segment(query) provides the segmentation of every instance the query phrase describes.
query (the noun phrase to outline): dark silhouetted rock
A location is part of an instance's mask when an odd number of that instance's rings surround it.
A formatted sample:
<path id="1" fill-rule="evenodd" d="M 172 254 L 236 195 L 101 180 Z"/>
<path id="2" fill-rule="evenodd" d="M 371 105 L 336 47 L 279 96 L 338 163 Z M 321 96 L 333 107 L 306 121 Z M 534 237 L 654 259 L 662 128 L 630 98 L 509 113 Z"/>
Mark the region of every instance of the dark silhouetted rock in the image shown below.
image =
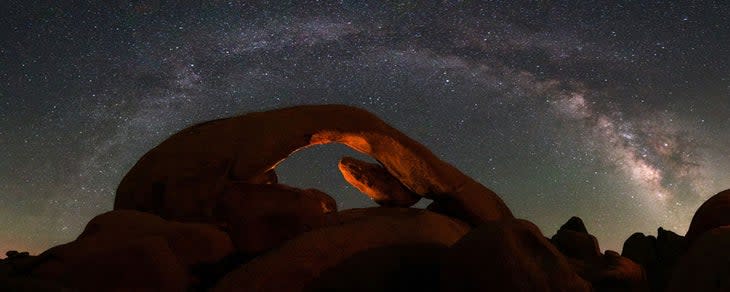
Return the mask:
<path id="1" fill-rule="evenodd" d="M 147 236 L 160 236 L 166 239 L 172 251 L 187 266 L 203 262 L 214 262 L 233 252 L 233 245 L 228 235 L 214 226 L 206 224 L 192 223 L 183 223 L 165 220 L 155 215 L 131 210 L 118 210 L 108 212 L 97 216 L 90 221 L 76 242 L 83 246 L 87 245 L 91 248 L 103 248 L 105 244 L 113 244 L 118 241 L 123 241 L 132 238 L 139 238 Z"/>
<path id="2" fill-rule="evenodd" d="M 369 197 L 375 202 L 382 206 L 410 207 L 419 201 L 421 197 L 409 190 L 404 186 L 383 167 L 379 164 L 375 164 L 362 161 L 349 157 L 344 157 L 339 162 L 338 166 L 345 180 Z"/>
<path id="3" fill-rule="evenodd" d="M 581 218 L 574 216 L 573 215 L 566 223 L 561 226 L 559 230 L 568 230 L 583 233 L 588 233 L 587 229 L 584 224 L 584 223 Z"/>
<path id="4" fill-rule="evenodd" d="M 621 255 L 624 257 L 629 259 L 639 265 L 642 266 L 646 274 L 647 280 L 652 291 L 665 291 L 660 287 L 664 287 L 668 278 L 661 276 L 659 270 L 664 268 L 659 266 L 659 262 L 657 252 L 657 239 L 653 236 L 646 236 L 645 234 L 637 232 L 633 234 L 624 242 Z"/>
<path id="5" fill-rule="evenodd" d="M 222 277 L 258 256 L 258 254 L 253 255 L 240 252 L 235 252 L 214 263 L 204 263 L 198 264 L 192 267 L 191 270 L 193 281 L 189 290 L 194 291 L 209 291 Z"/>
<path id="6" fill-rule="evenodd" d="M 550 240 L 565 256 L 580 260 L 593 260 L 601 256 L 600 250 L 597 239 L 592 235 L 588 233 L 586 228 L 581 219 L 577 217 L 572 217 L 564 224 Z"/>
<path id="7" fill-rule="evenodd" d="M 303 190 L 276 184 L 266 185 L 236 184 L 226 189 L 220 200 L 215 212 L 217 217 L 228 224 L 228 231 L 237 249 L 247 254 L 255 254 L 265 251 L 299 235 L 304 232 L 320 227 L 324 224 L 324 214 L 337 210 L 336 201 L 326 194 L 315 189 Z"/>
<path id="8" fill-rule="evenodd" d="M 66 244 L 54 247 L 44 252 L 41 256 L 51 259 L 44 262 L 34 269 L 33 273 L 38 276 L 51 279 L 57 279 L 66 275 L 73 275 L 77 265 L 90 265 L 84 268 L 92 269 L 95 259 L 90 255 L 101 255 L 108 257 L 117 250 L 149 254 L 169 250 L 184 271 L 196 263 L 215 262 L 233 252 L 233 245 L 227 234 L 210 225 L 195 223 L 182 223 L 165 220 L 156 215 L 130 210 L 116 210 L 99 215 L 91 220 L 77 240 Z M 164 248 L 152 240 L 129 246 L 129 242 L 144 239 L 164 240 Z M 160 255 L 161 259 L 167 260 L 168 254 Z M 133 268 L 132 263 L 127 263 L 126 267 Z M 125 260 L 120 257 L 119 261 Z"/>
<path id="9" fill-rule="evenodd" d="M 77 291 L 66 287 L 56 281 L 45 279 L 29 276 L 22 276 L 4 277 L 0 275 L 0 291 L 25 292 L 47 291 L 60 292 L 68 292 Z"/>
<path id="10" fill-rule="evenodd" d="M 730 188 L 713 196 L 703 203 L 694 214 L 689 229 L 685 236 L 688 244 L 690 244 L 703 233 L 714 228 L 722 226 L 730 225 Z"/>
<path id="11" fill-rule="evenodd" d="M 590 285 L 575 273 L 564 256 L 543 236 L 537 226 L 525 220 L 505 220 L 485 223 L 475 228 L 460 240 L 446 253 L 441 271 L 441 291 L 591 291 Z"/>
<path id="12" fill-rule="evenodd" d="M 20 252 L 13 250 L 11 250 L 6 252 L 6 258 L 9 259 L 13 259 L 17 258 L 28 257 L 29 256 L 29 252 Z"/>
<path id="13" fill-rule="evenodd" d="M 623 245 L 622 256 L 632 260 L 643 267 L 645 271 L 652 291 L 664 291 L 677 261 L 685 249 L 685 243 L 684 238 L 671 231 L 666 230 L 660 227 L 657 232 L 657 237 L 651 236 L 647 236 L 642 233 L 635 233 L 627 239 Z"/>
<path id="14" fill-rule="evenodd" d="M 38 256 L 30 256 L 28 252 L 19 252 L 13 250 L 6 252 L 6 259 L 0 259 L 0 291 L 72 291 L 65 287 L 59 282 L 54 280 L 41 278 L 31 274 L 33 268 L 43 261 L 43 258 Z"/>
<path id="15" fill-rule="evenodd" d="M 399 208 L 381 208 L 354 209 L 329 214 L 329 226 L 307 232 L 283 244 L 277 248 L 252 260 L 238 269 L 226 275 L 212 291 L 301 291 L 324 271 L 340 264 L 347 259 L 362 252 L 378 248 L 396 245 L 425 244 L 449 246 L 463 236 L 470 228 L 464 223 L 426 210 Z"/>
<path id="16" fill-rule="evenodd" d="M 343 105 L 314 105 L 286 108 L 212 121 L 190 127 L 175 134 L 144 155 L 125 176 L 117 189 L 114 209 L 133 209 L 158 214 L 165 218 L 183 221 L 209 222 L 219 196 L 230 182 L 260 183 L 269 171 L 294 151 L 314 144 L 341 143 L 371 156 L 381 163 L 389 173 L 414 193 L 439 201 L 444 200 L 452 214 L 473 225 L 490 220 L 512 218 L 511 212 L 496 194 L 440 159 L 426 148 L 365 110 Z"/>
<path id="17" fill-rule="evenodd" d="M 68 267 L 60 277 L 61 281 L 75 290 L 82 291 L 186 291 L 188 284 L 188 277 L 187 270 L 182 263 L 169 247 L 167 242 L 162 236 L 133 239 L 117 243 L 114 247 L 89 251 L 67 262 Z"/>
<path id="18" fill-rule="evenodd" d="M 673 272 L 666 291 L 672 292 L 689 291 L 717 292 L 722 291 L 730 291 L 730 247 L 730 226 L 722 226 L 703 232 L 692 244 L 687 251 L 679 260 Z"/>
<path id="19" fill-rule="evenodd" d="M 419 245 L 404 245 L 390 246 L 368 250 L 354 255 L 336 266 L 326 270 L 316 279 L 309 284 L 305 291 L 381 291 L 385 292 L 416 291 L 422 292 L 439 291 L 439 280 L 440 262 L 444 253 L 448 248 L 442 245 L 417 244 Z"/>
<path id="20" fill-rule="evenodd" d="M 643 266 L 647 272 L 652 271 L 657 260 L 656 239 L 654 236 L 648 236 L 638 232 L 633 234 L 624 242 L 621 255 Z"/>
<path id="21" fill-rule="evenodd" d="M 594 291 L 599 292 L 618 291 L 635 292 L 640 292 L 649 291 L 649 286 L 644 269 L 638 264 L 625 257 L 623 257 L 616 252 L 607 250 L 602 257 L 595 261 L 584 261 L 584 270 L 579 272 L 583 278 L 591 282 Z"/>
<path id="22" fill-rule="evenodd" d="M 259 176 L 251 179 L 246 183 L 255 184 L 277 184 L 278 182 L 278 176 L 275 171 L 274 169 L 270 169 Z"/>
<path id="23" fill-rule="evenodd" d="M 662 227 L 658 228 L 658 233 L 656 243 L 657 259 L 656 270 L 650 277 L 650 282 L 655 292 L 656 291 L 665 291 L 666 286 L 679 259 L 686 250 L 686 246 L 687 244 L 685 238 L 671 231 L 665 230 Z"/>

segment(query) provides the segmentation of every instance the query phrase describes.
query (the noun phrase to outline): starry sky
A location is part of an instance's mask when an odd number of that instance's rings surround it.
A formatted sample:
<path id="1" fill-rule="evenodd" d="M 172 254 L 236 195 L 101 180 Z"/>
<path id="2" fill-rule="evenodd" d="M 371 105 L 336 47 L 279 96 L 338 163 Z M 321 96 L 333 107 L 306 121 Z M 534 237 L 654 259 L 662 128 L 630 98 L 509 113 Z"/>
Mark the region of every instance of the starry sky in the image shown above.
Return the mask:
<path id="1" fill-rule="evenodd" d="M 0 16 L 0 250 L 18 249 L 35 253 L 74 239 L 94 215 L 111 210 L 116 186 L 140 156 L 173 133 L 192 124 L 218 118 L 301 104 L 341 103 L 365 108 L 431 149 L 436 154 L 501 195 L 516 216 L 535 222 L 548 237 L 572 216 L 580 216 L 605 249 L 620 250 L 624 240 L 635 231 L 654 234 L 659 226 L 684 234 L 696 208 L 710 196 L 730 186 L 730 3 L 719 1 L 680 5 L 673 1 L 582 1 L 579 6 L 556 1 L 443 1 L 385 4 L 368 1 L 245 1 L 257 4 L 221 1 L 189 1 L 176 4 L 147 1 L 1 1 Z M 339 157 L 358 154 L 342 146 L 328 145 L 299 151 L 278 167 L 280 182 L 298 187 L 314 187 L 333 195 L 342 209 L 375 205 L 344 181 L 336 168 Z"/>

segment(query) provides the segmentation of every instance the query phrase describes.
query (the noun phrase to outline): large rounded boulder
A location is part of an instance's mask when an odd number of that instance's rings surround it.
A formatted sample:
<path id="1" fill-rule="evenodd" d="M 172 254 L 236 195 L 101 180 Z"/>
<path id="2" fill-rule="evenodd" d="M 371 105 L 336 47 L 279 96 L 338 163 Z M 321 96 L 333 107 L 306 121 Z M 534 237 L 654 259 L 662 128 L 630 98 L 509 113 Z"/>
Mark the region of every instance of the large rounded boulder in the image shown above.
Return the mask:
<path id="1" fill-rule="evenodd" d="M 702 204 L 693 216 L 689 229 L 685 236 L 686 240 L 690 244 L 703 233 L 714 228 L 722 226 L 730 225 L 730 188 L 713 196 Z"/>
<path id="2" fill-rule="evenodd" d="M 379 291 L 384 292 L 417 291 L 422 292 L 439 291 L 439 275 L 441 259 L 449 247 L 438 244 L 407 244 L 382 247 L 369 250 L 356 254 L 337 265 L 324 271 L 306 287 L 305 291 Z"/>
<path id="3" fill-rule="evenodd" d="M 191 279 L 188 268 L 178 255 L 171 249 L 167 240 L 161 236 L 148 236 L 139 238 L 127 238 L 113 243 L 109 241 L 98 248 L 92 244 L 74 242 L 54 247 L 40 256 L 46 259 L 32 270 L 33 278 L 57 283 L 74 291 L 186 291 Z"/>
<path id="4" fill-rule="evenodd" d="M 189 268 L 196 264 L 216 262 L 234 251 L 232 241 L 227 234 L 211 225 L 196 223 L 183 223 L 164 220 L 156 215 L 130 210 L 117 210 L 102 214 L 92 219 L 81 234 L 75 241 L 54 247 L 40 255 L 46 260 L 34 269 L 34 273 L 42 277 L 54 279 L 62 278 L 77 284 L 83 284 L 77 274 L 86 269 L 93 269 L 95 261 L 103 262 L 105 266 L 100 265 L 97 272 L 113 274 L 122 271 L 124 267 L 134 271 L 135 267 L 132 259 L 141 254 L 162 266 L 169 265 L 172 272 L 177 266 L 186 273 Z M 136 254 L 125 256 L 116 256 L 125 253 Z M 102 270 L 103 266 L 112 270 Z"/>
<path id="5" fill-rule="evenodd" d="M 441 268 L 441 291 L 591 291 L 590 285 L 575 273 L 565 257 L 543 236 L 537 226 L 526 220 L 490 221 L 474 229 L 453 245 L 444 257 L 444 262 Z"/>
<path id="6" fill-rule="evenodd" d="M 730 248 L 730 226 L 722 226 L 702 233 L 680 259 L 677 263 L 666 291 L 672 292 L 687 291 L 698 291 L 711 292 L 730 291 Z"/>
<path id="7" fill-rule="evenodd" d="M 582 220 L 578 217 L 572 217 L 563 225 L 551 239 L 551 241 L 565 256 L 580 260 L 588 261 L 593 260 L 601 256 L 598 242 L 594 235 L 589 234 Z"/>
<path id="8" fill-rule="evenodd" d="M 272 248 L 307 231 L 321 227 L 325 222 L 325 214 L 336 211 L 336 202 L 329 195 L 314 189 L 303 190 L 276 184 L 263 185 L 247 184 L 236 184 L 228 188 L 222 194 L 215 212 L 220 221 L 224 222 L 237 250 L 246 254 L 256 254 Z"/>
<path id="9" fill-rule="evenodd" d="M 277 248 L 254 259 L 224 277 L 213 290 L 217 292 L 226 291 L 301 291 L 307 287 L 325 271 L 341 264 L 347 259 L 363 252 L 389 246 L 408 245 L 434 245 L 448 247 L 461 238 L 469 229 L 468 225 L 457 220 L 425 210 L 400 208 L 380 208 L 354 209 L 330 214 L 329 225 L 303 234 L 283 244 Z"/>

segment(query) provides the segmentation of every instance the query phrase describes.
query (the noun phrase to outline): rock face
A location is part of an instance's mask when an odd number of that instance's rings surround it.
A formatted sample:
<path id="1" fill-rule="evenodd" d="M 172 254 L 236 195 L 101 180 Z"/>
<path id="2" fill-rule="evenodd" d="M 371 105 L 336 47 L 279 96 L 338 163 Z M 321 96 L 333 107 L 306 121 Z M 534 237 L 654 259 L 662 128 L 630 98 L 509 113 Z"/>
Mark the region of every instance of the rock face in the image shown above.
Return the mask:
<path id="1" fill-rule="evenodd" d="M 649 283 L 652 291 L 665 291 L 667 285 L 677 261 L 684 251 L 685 247 L 685 242 L 684 238 L 671 231 L 666 230 L 662 228 L 658 228 L 657 237 L 651 236 L 647 236 L 641 233 L 635 233 L 625 241 L 622 252 L 622 256 L 630 259 L 643 267 L 646 272 Z"/>
<path id="2" fill-rule="evenodd" d="M 658 256 L 657 257 L 656 237 L 652 236 L 648 236 L 638 232 L 633 234 L 624 242 L 621 255 L 645 267 L 648 272 L 652 270 L 656 264 Z"/>
<path id="3" fill-rule="evenodd" d="M 326 270 L 316 279 L 309 284 L 305 291 L 390 291 L 394 292 L 407 291 L 439 291 L 439 274 L 441 258 L 448 248 L 442 245 L 426 244 L 411 244 L 407 245 L 388 246 L 365 251 L 354 255 L 336 266 Z"/>
<path id="4" fill-rule="evenodd" d="M 347 181 L 378 204 L 384 206 L 409 207 L 418 202 L 421 197 L 408 189 L 404 186 L 384 168 L 378 164 L 369 163 L 349 157 L 344 157 L 339 162 L 338 167 L 346 181 Z"/>
<path id="5" fill-rule="evenodd" d="M 524 220 L 505 220 L 485 223 L 474 229 L 455 244 L 446 254 L 441 272 L 441 291 L 591 291 L 590 285 L 578 276 L 573 270 L 564 256 L 545 238 L 534 224 Z"/>
<path id="6" fill-rule="evenodd" d="M 705 232 L 714 228 L 722 226 L 730 225 L 730 188 L 713 196 L 702 204 L 693 216 L 689 229 L 685 237 L 689 245 L 691 243 Z"/>
<path id="7" fill-rule="evenodd" d="M 608 250 L 597 260 L 583 263 L 587 264 L 580 273 L 583 278 L 591 282 L 595 291 L 630 291 L 637 292 L 650 291 L 645 272 L 641 266 L 627 258 L 620 255 L 616 252 Z"/>
<path id="8" fill-rule="evenodd" d="M 512 218 L 511 212 L 496 194 L 437 157 L 422 145 L 408 137 L 367 111 L 343 105 L 315 105 L 294 107 L 211 121 L 187 128 L 172 136 L 144 155 L 126 175 L 118 187 L 114 205 L 114 209 L 131 209 L 154 213 L 166 218 L 182 221 L 208 222 L 212 220 L 210 215 L 220 195 L 231 182 L 250 183 L 266 182 L 269 172 L 292 152 L 308 146 L 329 143 L 341 143 L 375 158 L 394 177 L 410 190 L 419 195 L 447 202 L 451 209 L 459 211 L 456 215 L 474 225 L 490 220 Z"/>
<path id="9" fill-rule="evenodd" d="M 38 256 L 12 251 L 0 263 L 0 291 L 437 291 L 650 291 L 722 291 L 730 291 L 730 214 L 730 190 L 715 195 L 698 209 L 686 238 L 660 228 L 656 237 L 635 233 L 624 243 L 623 256 L 610 250 L 601 255 L 598 242 L 578 217 L 571 218 L 548 240 L 532 222 L 516 219 L 496 194 L 440 159 L 419 143 L 411 139 L 368 112 L 348 106 L 326 105 L 293 107 L 207 122 L 180 131 L 144 155 L 121 181 L 115 200 L 115 210 L 93 218 L 75 241 L 51 248 Z M 345 179 L 382 207 L 337 211 L 337 204 L 329 195 L 314 189 L 298 189 L 278 183 L 275 166 L 298 149 L 325 143 L 341 143 L 373 157 L 380 165 L 346 157 L 337 164 Z M 427 210 L 407 208 L 424 198 L 433 200 Z"/>
<path id="10" fill-rule="evenodd" d="M 574 259 L 590 261 L 595 259 L 601 256 L 600 250 L 597 239 L 593 235 L 589 234 L 582 220 L 578 217 L 572 217 L 563 225 L 551 239 L 551 242 L 565 255 Z"/>
<path id="11" fill-rule="evenodd" d="M 227 229 L 234 243 L 237 250 L 246 254 L 256 254 L 272 248 L 307 231 L 321 227 L 324 223 L 325 214 L 336 211 L 336 202 L 329 195 L 313 189 L 303 190 L 276 184 L 263 185 L 237 184 L 226 189 L 220 199 L 215 211 L 217 218 L 228 224 Z"/>
<path id="12" fill-rule="evenodd" d="M 330 226 L 311 231 L 285 243 L 273 252 L 262 255 L 225 276 L 212 291 L 301 291 L 327 269 L 334 267 L 358 253 L 378 248 L 397 245 L 419 244 L 449 246 L 461 238 L 469 229 L 467 225 L 456 220 L 425 210 L 397 208 L 372 208 L 348 210 L 332 214 Z"/>
<path id="13" fill-rule="evenodd" d="M 186 268 L 168 245 L 166 240 L 161 237 L 147 237 L 121 243 L 108 248 L 95 250 L 66 261 L 66 268 L 60 278 L 62 282 L 79 291 L 105 291 L 112 287 L 121 291 L 185 291 L 189 283 L 189 276 Z"/>
<path id="14" fill-rule="evenodd" d="M 210 225 L 167 221 L 155 215 L 131 210 L 118 210 L 102 214 L 91 220 L 77 240 L 49 249 L 40 256 L 48 259 L 34 268 L 33 273 L 43 278 L 57 280 L 69 286 L 87 291 L 98 291 L 108 287 L 125 287 L 131 289 L 139 288 L 169 291 L 182 291 L 188 286 L 188 269 L 195 264 L 217 261 L 233 251 L 233 245 L 227 234 Z M 118 273 L 132 273 L 123 277 Z"/>
<path id="15" fill-rule="evenodd" d="M 678 262 L 666 291 L 672 292 L 687 291 L 705 291 L 709 292 L 730 291 L 730 255 L 730 226 L 722 226 L 702 233 L 700 237 L 696 239 L 684 256 Z"/>
<path id="16" fill-rule="evenodd" d="M 582 220 L 578 217 L 572 217 L 564 224 L 550 240 L 567 258 L 573 269 L 584 279 L 590 282 L 594 291 L 646 291 L 648 287 L 645 273 L 642 267 L 627 258 L 621 256 L 615 252 L 609 250 L 601 254 L 597 239 L 589 233 Z"/>

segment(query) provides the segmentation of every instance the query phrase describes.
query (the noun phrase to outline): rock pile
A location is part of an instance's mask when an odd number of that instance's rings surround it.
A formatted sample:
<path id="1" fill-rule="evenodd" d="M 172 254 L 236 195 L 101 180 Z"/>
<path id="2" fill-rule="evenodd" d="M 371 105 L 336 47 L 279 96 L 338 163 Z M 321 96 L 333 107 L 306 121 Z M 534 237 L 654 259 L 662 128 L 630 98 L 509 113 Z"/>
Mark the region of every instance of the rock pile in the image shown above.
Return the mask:
<path id="1" fill-rule="evenodd" d="M 197 124 L 178 132 L 144 155 L 121 181 L 116 194 L 114 210 L 94 217 L 76 240 L 52 248 L 37 256 L 8 251 L 6 259 L 0 260 L 0 291 L 467 291 L 649 291 L 728 290 L 728 255 L 730 190 L 708 200 L 695 215 L 687 239 L 660 228 L 657 238 L 636 233 L 626 241 L 622 255 L 612 251 L 603 252 L 580 218 L 573 217 L 548 240 L 532 222 L 515 218 L 498 195 L 434 155 L 427 148 L 362 109 L 339 105 L 297 106 Z M 338 162 L 343 178 L 381 207 L 341 210 L 329 195 L 314 189 L 298 189 L 278 183 L 275 167 L 290 154 L 308 146 L 339 142 L 378 160 L 377 165 L 347 157 Z M 408 208 L 423 198 L 434 201 L 425 209 Z"/>

